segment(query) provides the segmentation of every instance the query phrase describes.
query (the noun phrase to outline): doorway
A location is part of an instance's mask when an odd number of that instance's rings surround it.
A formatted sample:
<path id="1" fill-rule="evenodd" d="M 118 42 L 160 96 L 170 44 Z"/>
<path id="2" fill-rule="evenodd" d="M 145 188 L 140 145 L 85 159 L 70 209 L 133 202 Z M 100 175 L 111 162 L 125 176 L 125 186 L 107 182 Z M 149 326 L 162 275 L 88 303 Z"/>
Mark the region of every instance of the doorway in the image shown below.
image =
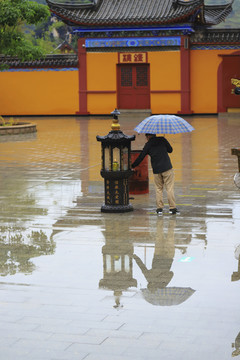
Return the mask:
<path id="1" fill-rule="evenodd" d="M 123 109 L 150 109 L 150 87 L 149 64 L 122 64 L 118 66 L 117 72 L 118 80 L 118 108 Z"/>
<path id="2" fill-rule="evenodd" d="M 219 67 L 218 76 L 218 112 L 231 112 L 240 111 L 240 96 L 235 94 L 236 87 L 240 87 L 240 53 L 239 51 L 229 55 L 221 55 L 222 59 L 222 62 Z"/>

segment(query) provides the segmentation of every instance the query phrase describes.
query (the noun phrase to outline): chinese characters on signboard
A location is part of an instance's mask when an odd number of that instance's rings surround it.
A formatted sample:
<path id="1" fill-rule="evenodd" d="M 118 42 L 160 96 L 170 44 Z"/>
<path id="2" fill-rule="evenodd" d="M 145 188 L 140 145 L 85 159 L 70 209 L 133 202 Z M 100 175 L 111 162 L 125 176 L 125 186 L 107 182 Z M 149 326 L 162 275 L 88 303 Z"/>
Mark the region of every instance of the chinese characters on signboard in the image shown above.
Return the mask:
<path id="1" fill-rule="evenodd" d="M 120 53 L 119 56 L 119 63 L 146 63 L 147 61 L 147 53 L 145 52 L 138 52 L 134 53 Z"/>

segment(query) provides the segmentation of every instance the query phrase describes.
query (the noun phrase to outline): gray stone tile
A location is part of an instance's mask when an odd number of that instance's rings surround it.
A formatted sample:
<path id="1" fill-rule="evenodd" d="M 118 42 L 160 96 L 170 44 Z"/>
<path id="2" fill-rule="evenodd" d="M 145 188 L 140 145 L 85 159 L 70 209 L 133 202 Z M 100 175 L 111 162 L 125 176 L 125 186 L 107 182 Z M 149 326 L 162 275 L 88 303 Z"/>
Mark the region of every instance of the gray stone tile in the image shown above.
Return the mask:
<path id="1" fill-rule="evenodd" d="M 11 331 L 3 331 L 5 330 L 0 331 L 0 337 L 4 338 L 5 339 L 11 338 L 13 337 L 17 339 L 33 339 L 39 340 L 39 341 L 48 339 L 52 334 L 51 332 L 40 332 L 33 330 L 35 331 L 25 331 L 24 329 L 18 328 L 17 330 L 11 329 Z"/>
<path id="2" fill-rule="evenodd" d="M 54 334 L 48 339 L 51 341 L 67 341 L 72 343 L 87 344 L 99 345 L 103 343 L 107 338 L 107 337 L 100 333 L 95 335 L 89 335 L 89 332 L 88 332 L 84 335 L 78 335 L 62 333 L 63 334 Z"/>
<path id="3" fill-rule="evenodd" d="M 97 353 L 99 354 L 91 354 L 87 355 L 85 359 L 88 360 L 113 360 L 113 355 L 111 354 L 101 354 Z M 138 355 L 134 356 L 135 355 L 128 356 L 124 355 L 120 355 L 114 354 L 114 360 L 146 360 L 146 358 Z"/>
<path id="4" fill-rule="evenodd" d="M 112 322 L 108 322 L 104 320 L 102 321 L 98 321 L 86 320 L 88 319 L 84 320 L 83 319 L 82 323 L 85 327 L 99 329 L 113 330 L 117 330 L 123 326 L 124 324 L 125 323 L 119 321 Z M 78 326 L 81 321 L 75 320 L 70 324 L 70 328 L 71 326 L 73 327 Z"/>
<path id="5" fill-rule="evenodd" d="M 87 335 L 91 336 L 95 336 L 99 335 L 109 337 L 125 338 L 130 339 L 135 339 L 139 338 L 142 334 L 141 332 L 129 331 L 123 331 L 121 327 L 119 330 L 110 330 L 100 329 L 96 329 L 92 328 L 94 329 L 89 329 L 86 334 Z"/>
<path id="6" fill-rule="evenodd" d="M 30 351 L 30 352 L 28 356 L 28 360 L 34 359 L 43 360 L 55 360 L 53 359 L 62 360 L 71 360 L 69 359 L 78 360 L 76 359 L 83 360 L 88 354 L 88 353 L 84 351 L 79 351 L 75 353 L 70 354 L 65 351 L 54 350 L 50 349 L 37 349 Z"/>
<path id="7" fill-rule="evenodd" d="M 89 327 L 85 327 L 84 324 L 79 326 L 75 325 L 76 326 L 70 325 L 72 326 L 61 326 L 53 324 L 52 325 L 50 324 L 45 323 L 38 326 L 36 330 L 39 332 L 53 333 L 60 334 L 69 334 L 84 335 L 89 329 Z"/>
<path id="8" fill-rule="evenodd" d="M 57 317 L 51 317 L 33 316 L 25 316 L 20 320 L 19 319 L 18 324 L 35 324 L 39 325 L 46 324 L 46 323 L 49 325 L 54 324 L 52 325 L 57 326 L 61 327 L 69 325 L 69 324 L 71 321 L 69 318 L 68 320 Z"/>
<path id="9" fill-rule="evenodd" d="M 58 350 L 63 351 L 67 349 L 71 344 L 72 346 L 72 342 L 62 341 L 55 341 L 50 338 L 49 339 L 41 341 L 33 339 L 19 339 L 13 346 L 14 349 L 23 349 L 25 348 L 31 351 L 34 350 L 39 349 L 43 349 L 47 351 L 47 352 L 51 350 Z"/>
<path id="10" fill-rule="evenodd" d="M 37 326 L 37 324 L 26 324 L 12 323 L 8 323 L 4 322 L 6 323 L 0 323 L 0 333 L 4 333 L 21 330 L 22 331 L 26 331 L 35 330 Z"/>

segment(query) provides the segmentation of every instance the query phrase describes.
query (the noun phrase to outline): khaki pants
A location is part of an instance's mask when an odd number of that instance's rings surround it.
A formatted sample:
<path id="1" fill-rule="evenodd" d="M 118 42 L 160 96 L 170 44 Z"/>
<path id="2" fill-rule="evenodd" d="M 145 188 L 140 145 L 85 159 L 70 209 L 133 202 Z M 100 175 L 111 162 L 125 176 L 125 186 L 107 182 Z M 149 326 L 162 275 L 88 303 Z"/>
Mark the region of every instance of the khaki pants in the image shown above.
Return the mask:
<path id="1" fill-rule="evenodd" d="M 167 197 L 169 205 L 169 209 L 177 208 L 176 207 L 174 191 L 174 173 L 173 169 L 171 169 L 167 171 L 162 173 L 156 174 L 154 174 L 154 180 L 156 191 L 156 198 L 157 208 L 162 208 L 164 207 L 163 196 L 163 188 L 165 187 L 167 193 Z"/>

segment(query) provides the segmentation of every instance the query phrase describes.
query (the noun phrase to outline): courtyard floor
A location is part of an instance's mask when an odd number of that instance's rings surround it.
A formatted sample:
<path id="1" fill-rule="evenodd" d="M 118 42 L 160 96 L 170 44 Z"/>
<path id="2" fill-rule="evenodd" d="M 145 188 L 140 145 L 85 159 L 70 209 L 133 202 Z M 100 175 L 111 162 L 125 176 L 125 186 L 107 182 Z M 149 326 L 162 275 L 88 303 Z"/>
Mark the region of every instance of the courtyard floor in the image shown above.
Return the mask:
<path id="1" fill-rule="evenodd" d="M 104 198 L 104 184 L 100 175 L 101 161 L 100 143 L 96 141 L 96 135 L 106 135 L 111 129 L 111 117 L 27 117 L 20 120 L 37 124 L 37 134 L 0 136 L 0 306 L 0 360 L 216 360 L 227 360 L 235 356 L 240 358 L 240 190 L 235 186 L 233 178 L 238 169 L 237 157 L 231 154 L 231 148 L 240 147 L 240 115 L 220 116 L 185 116 L 195 129 L 192 133 L 166 136 L 174 150 L 171 156 L 175 173 L 175 189 L 177 205 L 181 215 L 169 216 L 167 203 L 162 217 L 156 217 L 155 193 L 151 170 L 149 165 L 149 193 L 141 195 L 130 195 L 134 211 L 129 213 L 107 214 L 100 211 Z M 128 135 L 136 135 L 132 148 L 139 151 L 145 143 L 144 135 L 138 135 L 132 129 L 145 117 L 142 113 L 120 115 L 119 119 L 122 131 Z"/>

